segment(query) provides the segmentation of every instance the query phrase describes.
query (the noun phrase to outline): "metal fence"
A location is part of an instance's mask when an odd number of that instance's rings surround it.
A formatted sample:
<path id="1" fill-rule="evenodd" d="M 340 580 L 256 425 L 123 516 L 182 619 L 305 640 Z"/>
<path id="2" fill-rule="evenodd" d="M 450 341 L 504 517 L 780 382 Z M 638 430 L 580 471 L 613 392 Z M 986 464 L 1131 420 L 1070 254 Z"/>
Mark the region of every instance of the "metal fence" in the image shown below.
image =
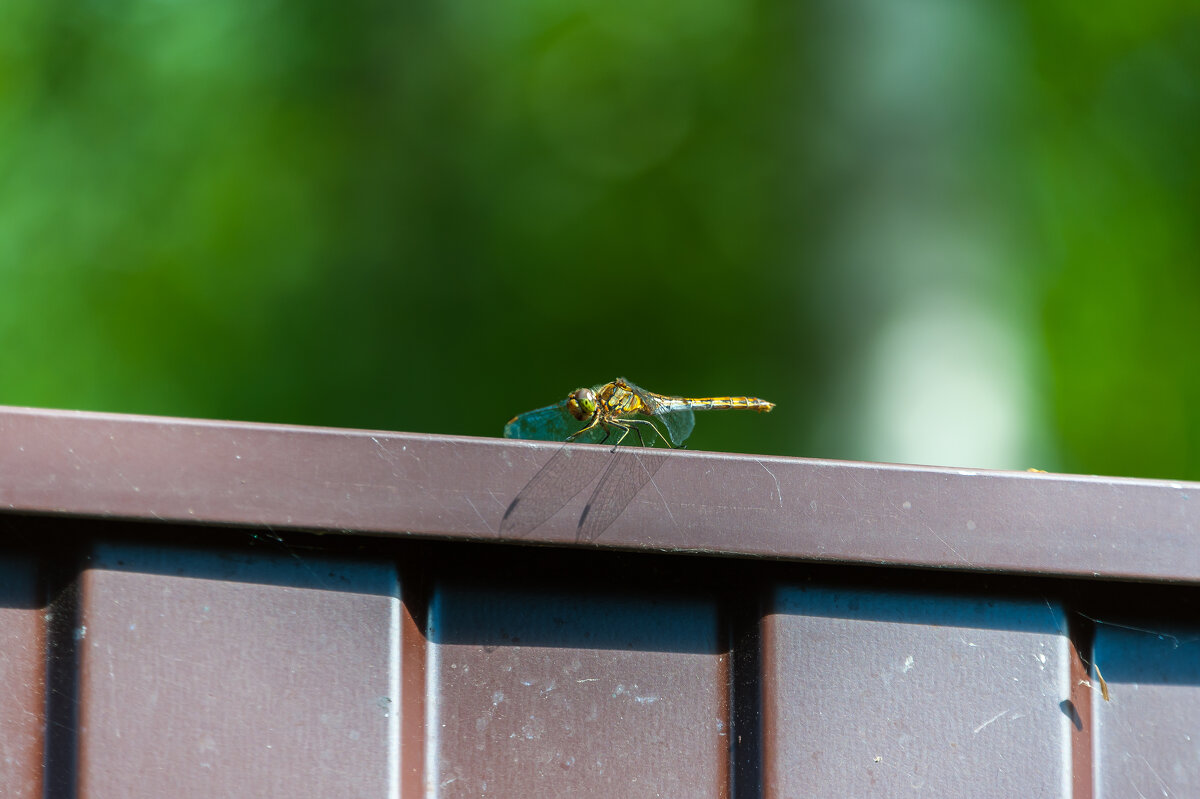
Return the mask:
<path id="1" fill-rule="evenodd" d="M 66 797 L 191 796 L 498 797 L 1200 796 L 1198 484 L 675 452 L 617 452 L 586 445 L 570 448 L 571 469 L 545 491 L 521 493 L 562 445 L 0 408 L 0 772 L 0 795 Z M 552 505 L 515 527 L 503 518 L 517 496 Z M 597 528 L 602 485 L 617 486 Z"/>

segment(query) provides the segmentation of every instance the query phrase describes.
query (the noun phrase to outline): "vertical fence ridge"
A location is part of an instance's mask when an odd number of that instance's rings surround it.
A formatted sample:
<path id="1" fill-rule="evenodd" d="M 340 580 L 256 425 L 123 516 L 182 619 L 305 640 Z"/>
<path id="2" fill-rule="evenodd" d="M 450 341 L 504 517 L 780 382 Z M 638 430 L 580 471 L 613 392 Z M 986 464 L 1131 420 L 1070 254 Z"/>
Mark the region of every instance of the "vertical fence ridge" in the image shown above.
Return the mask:
<path id="1" fill-rule="evenodd" d="M 732 759 L 730 794 L 733 799 L 760 799 L 763 794 L 763 760 L 762 695 L 763 669 L 760 628 L 764 604 L 760 595 L 755 592 L 748 595 L 740 594 L 727 599 L 725 616 L 728 626 L 728 638 L 731 646 L 729 662 L 731 695 L 730 755 Z"/>
<path id="2" fill-rule="evenodd" d="M 78 793 L 79 745 L 79 690 L 81 627 L 80 580 L 83 558 L 77 547 L 51 560 L 44 560 L 41 568 L 46 600 L 46 642 L 45 659 L 46 679 L 44 787 L 46 799 L 73 799 Z"/>
<path id="3" fill-rule="evenodd" d="M 1072 724 L 1071 737 L 1072 799 L 1092 799 L 1095 794 L 1093 775 L 1094 755 L 1094 738 L 1092 706 L 1094 691 L 1091 682 L 1089 665 L 1093 656 L 1093 646 L 1095 635 L 1095 625 L 1089 618 L 1070 606 L 1064 606 L 1068 620 L 1068 634 L 1071 660 L 1070 665 L 1070 698 L 1064 702 L 1064 710 L 1068 712 Z"/>

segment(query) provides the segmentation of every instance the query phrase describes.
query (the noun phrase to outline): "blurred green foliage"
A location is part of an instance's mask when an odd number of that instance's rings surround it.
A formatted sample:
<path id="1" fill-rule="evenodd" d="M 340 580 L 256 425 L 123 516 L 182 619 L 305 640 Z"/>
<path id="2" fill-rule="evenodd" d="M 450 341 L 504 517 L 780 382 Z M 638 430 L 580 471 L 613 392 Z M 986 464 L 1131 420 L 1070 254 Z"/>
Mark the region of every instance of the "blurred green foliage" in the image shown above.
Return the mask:
<path id="1" fill-rule="evenodd" d="M 1200 379 L 1193 365 L 1200 295 L 1200 16 L 1194 3 L 1104 4 L 848 0 L 804 4 L 726 0 L 434 2 L 219 0 L 8 0 L 0 39 L 0 403 L 495 436 L 510 416 L 621 374 L 664 394 L 754 394 L 779 403 L 775 413 L 701 417 L 693 448 L 1200 479 Z"/>

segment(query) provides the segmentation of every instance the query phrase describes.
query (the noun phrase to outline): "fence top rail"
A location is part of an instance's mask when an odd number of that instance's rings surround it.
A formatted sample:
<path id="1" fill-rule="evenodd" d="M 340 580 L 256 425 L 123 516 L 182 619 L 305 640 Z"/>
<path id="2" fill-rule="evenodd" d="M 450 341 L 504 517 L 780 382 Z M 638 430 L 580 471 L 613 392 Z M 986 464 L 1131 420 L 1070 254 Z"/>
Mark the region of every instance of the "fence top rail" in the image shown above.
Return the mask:
<path id="1" fill-rule="evenodd" d="M 571 445 L 566 468 L 524 498 L 522 511 L 544 502 L 552 514 L 543 523 L 532 517 L 515 526 L 501 521 L 514 498 L 564 445 L 477 438 L 0 407 L 0 512 L 209 525 L 232 525 L 344 533 L 546 543 L 842 563 L 928 567 L 1030 574 L 1200 583 L 1200 483 L 898 465 L 681 451 L 611 451 L 605 446 Z M 600 520 L 592 494 L 613 467 L 605 492 L 617 494 L 616 509 Z"/>

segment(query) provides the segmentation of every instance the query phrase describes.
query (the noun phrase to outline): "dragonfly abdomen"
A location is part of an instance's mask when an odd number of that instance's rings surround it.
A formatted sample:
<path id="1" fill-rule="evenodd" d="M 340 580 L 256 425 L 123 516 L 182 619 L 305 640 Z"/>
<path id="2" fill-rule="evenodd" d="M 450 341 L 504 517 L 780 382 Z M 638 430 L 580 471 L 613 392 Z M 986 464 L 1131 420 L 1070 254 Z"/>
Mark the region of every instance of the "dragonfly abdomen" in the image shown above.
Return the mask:
<path id="1" fill-rule="evenodd" d="M 724 397 L 690 398 L 656 397 L 660 405 L 670 409 L 676 409 L 689 408 L 694 411 L 720 409 L 747 409 L 759 412 L 769 412 L 775 407 L 774 403 L 756 397 L 736 396 Z"/>

